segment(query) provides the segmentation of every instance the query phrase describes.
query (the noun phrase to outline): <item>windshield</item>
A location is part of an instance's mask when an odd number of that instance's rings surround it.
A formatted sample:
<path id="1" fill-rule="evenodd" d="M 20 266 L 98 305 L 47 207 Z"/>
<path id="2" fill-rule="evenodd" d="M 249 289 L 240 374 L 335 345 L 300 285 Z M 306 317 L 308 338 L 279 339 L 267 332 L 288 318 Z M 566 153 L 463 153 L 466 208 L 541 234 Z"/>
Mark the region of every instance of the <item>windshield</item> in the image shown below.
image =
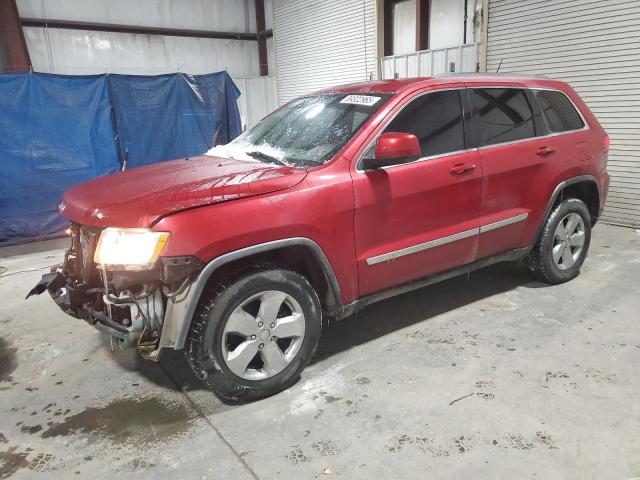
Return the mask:
<path id="1" fill-rule="evenodd" d="M 266 118 L 256 126 L 241 135 L 227 145 L 217 146 L 208 151 L 207 155 L 301 167 L 319 165 L 331 159 L 353 136 L 370 117 L 375 114 L 391 95 L 385 94 L 329 94 L 301 98 L 293 101 Z"/>

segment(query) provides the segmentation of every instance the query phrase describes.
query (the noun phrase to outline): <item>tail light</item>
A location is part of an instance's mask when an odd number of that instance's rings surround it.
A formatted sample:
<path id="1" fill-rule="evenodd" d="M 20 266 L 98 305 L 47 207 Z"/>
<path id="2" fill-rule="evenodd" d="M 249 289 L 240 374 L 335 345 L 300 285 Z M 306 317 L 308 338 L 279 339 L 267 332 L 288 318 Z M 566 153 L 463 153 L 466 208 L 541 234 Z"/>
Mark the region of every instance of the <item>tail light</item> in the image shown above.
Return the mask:
<path id="1" fill-rule="evenodd" d="M 604 149 L 605 153 L 608 153 L 610 149 L 611 141 L 609 135 L 605 135 L 604 138 Z"/>

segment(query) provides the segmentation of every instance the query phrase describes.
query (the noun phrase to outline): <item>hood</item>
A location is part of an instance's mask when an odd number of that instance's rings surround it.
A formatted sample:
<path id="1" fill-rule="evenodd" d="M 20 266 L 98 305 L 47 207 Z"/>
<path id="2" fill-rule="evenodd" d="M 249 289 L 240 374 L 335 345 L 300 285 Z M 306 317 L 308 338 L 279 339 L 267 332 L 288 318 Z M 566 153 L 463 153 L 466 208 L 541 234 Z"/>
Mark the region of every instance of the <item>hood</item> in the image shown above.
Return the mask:
<path id="1" fill-rule="evenodd" d="M 202 155 L 135 168 L 130 170 L 101 177 L 73 187 L 64 194 L 63 201 L 59 208 L 64 217 L 71 221 L 84 225 L 102 227 L 147 227 L 161 217 L 187 209 L 276 191 L 294 186 L 306 177 L 305 170 L 263 163 L 242 161 Z"/>

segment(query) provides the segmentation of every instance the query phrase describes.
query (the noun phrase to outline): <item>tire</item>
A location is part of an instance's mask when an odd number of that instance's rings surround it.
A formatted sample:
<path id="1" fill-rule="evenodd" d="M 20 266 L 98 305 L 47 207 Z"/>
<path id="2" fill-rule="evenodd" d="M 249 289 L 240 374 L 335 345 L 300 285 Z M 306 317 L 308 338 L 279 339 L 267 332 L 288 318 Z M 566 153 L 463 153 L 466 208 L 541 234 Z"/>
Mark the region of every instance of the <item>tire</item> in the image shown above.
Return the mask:
<path id="1" fill-rule="evenodd" d="M 539 238 L 534 248 L 527 259 L 528 266 L 538 280 L 554 285 L 566 282 L 578 276 L 581 267 L 586 257 L 590 243 L 591 235 L 591 218 L 588 208 L 580 199 L 570 198 L 561 202 L 550 214 L 546 220 Z M 567 235 L 563 240 L 562 231 Z M 562 229 L 558 228 L 562 221 Z M 577 226 L 573 229 L 574 222 Z"/>
<path id="2" fill-rule="evenodd" d="M 215 291 L 205 294 L 195 315 L 187 341 L 186 357 L 195 374 L 214 391 L 221 400 L 228 403 L 245 403 L 275 394 L 294 384 L 313 356 L 319 341 L 322 324 L 321 306 L 316 292 L 305 277 L 293 271 L 271 268 L 245 274 L 219 285 Z"/>

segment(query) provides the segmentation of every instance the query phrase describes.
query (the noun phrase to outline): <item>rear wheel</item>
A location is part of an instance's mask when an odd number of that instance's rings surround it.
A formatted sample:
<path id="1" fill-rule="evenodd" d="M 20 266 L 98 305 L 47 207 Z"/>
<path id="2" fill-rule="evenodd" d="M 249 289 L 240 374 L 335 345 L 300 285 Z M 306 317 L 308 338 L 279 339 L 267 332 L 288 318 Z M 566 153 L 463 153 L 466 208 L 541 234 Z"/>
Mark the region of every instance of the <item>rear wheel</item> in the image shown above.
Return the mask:
<path id="1" fill-rule="evenodd" d="M 577 276 L 586 257 L 590 243 L 591 231 L 591 218 L 587 207 L 580 199 L 570 198 L 559 204 L 548 217 L 536 245 L 529 256 L 528 263 L 535 276 L 539 279 L 551 284 L 558 284 L 571 280 Z"/>
<path id="2" fill-rule="evenodd" d="M 243 275 L 207 295 L 202 302 L 191 329 L 186 354 L 192 369 L 222 399 L 228 402 L 246 402 L 269 396 L 282 390 L 294 383 L 310 360 L 318 343 L 321 327 L 321 309 L 317 295 L 305 277 L 293 271 L 276 269 L 270 269 Z"/>

